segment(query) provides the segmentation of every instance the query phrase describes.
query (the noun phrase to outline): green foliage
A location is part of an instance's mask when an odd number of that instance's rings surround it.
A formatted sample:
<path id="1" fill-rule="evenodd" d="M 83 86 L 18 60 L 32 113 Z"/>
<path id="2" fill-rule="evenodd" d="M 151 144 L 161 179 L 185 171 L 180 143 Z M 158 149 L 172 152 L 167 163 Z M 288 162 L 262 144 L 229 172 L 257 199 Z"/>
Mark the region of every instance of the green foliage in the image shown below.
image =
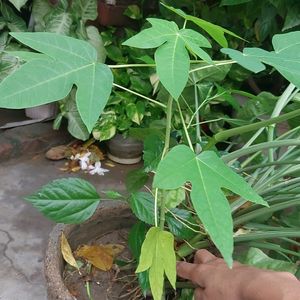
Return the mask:
<path id="1" fill-rule="evenodd" d="M 176 259 L 173 245 L 174 241 L 174 237 L 171 233 L 164 231 L 156 227 L 152 227 L 147 233 L 146 238 L 142 246 L 140 261 L 138 267 L 136 271 L 138 273 L 143 272 L 149 269 L 149 278 L 151 290 L 154 300 L 161 300 L 163 292 L 164 275 L 165 273 L 170 282 L 173 288 L 175 289 L 176 277 Z"/>
<path id="2" fill-rule="evenodd" d="M 141 189 L 146 183 L 148 181 L 149 177 L 147 173 L 142 169 L 136 169 L 138 170 L 133 170 L 129 172 L 128 173 L 125 180 L 125 184 L 127 189 L 130 193 L 134 193 Z"/>
<path id="3" fill-rule="evenodd" d="M 153 196 L 149 193 L 143 192 L 139 192 L 135 193 L 132 193 L 129 199 L 129 204 L 132 211 L 135 215 L 137 218 L 146 223 L 152 225 L 154 224 L 154 200 Z"/>
<path id="4" fill-rule="evenodd" d="M 144 142 L 144 146 L 143 157 L 145 170 L 146 172 L 155 171 L 162 156 L 163 148 L 164 148 L 164 144 L 161 138 L 158 136 L 154 134 L 150 134 L 145 138 Z"/>
<path id="5" fill-rule="evenodd" d="M 192 187 L 191 197 L 194 208 L 213 241 L 222 254 L 228 265 L 232 264 L 233 239 L 232 232 L 232 219 L 229 204 L 221 189 L 226 188 L 250 201 L 261 204 L 266 205 L 262 198 L 254 192 L 246 182 L 223 163 L 221 159 L 213 152 L 209 151 L 203 151 L 200 155 L 196 155 L 186 146 L 181 145 L 173 148 L 166 157 L 159 165 L 155 175 L 153 185 L 158 188 L 165 189 L 175 189 L 188 182 L 192 183 Z"/>
<path id="6" fill-rule="evenodd" d="M 274 36 L 272 41 L 275 52 L 270 52 L 257 48 L 245 48 L 243 53 L 235 50 L 229 49 L 222 49 L 222 52 L 229 55 L 232 59 L 236 60 L 239 64 L 248 69 L 254 72 L 258 72 L 265 69 L 264 63 L 272 66 L 278 70 L 283 76 L 296 86 L 300 88 L 300 64 L 298 54 L 300 49 L 298 43 L 300 36 L 300 32 L 291 32 L 286 34 L 276 35 Z"/>
<path id="7" fill-rule="evenodd" d="M 74 84 L 77 86 L 76 102 L 79 113 L 83 121 L 89 132 L 91 131 L 107 101 L 111 91 L 113 78 L 110 69 L 105 65 L 97 63 L 97 54 L 95 49 L 87 43 L 82 41 L 71 38 L 50 33 L 14 33 L 13 36 L 21 42 L 34 49 L 47 55 L 48 59 L 38 59 L 32 60 L 23 65 L 15 72 L 1 83 L 0 88 L 0 106 L 6 108 L 20 108 L 31 107 L 59 100 L 67 96 Z M 19 82 L 17 90 L 15 83 Z"/>
<path id="8" fill-rule="evenodd" d="M 277 271 L 280 272 L 289 272 L 293 274 L 295 274 L 297 270 L 297 265 L 291 262 L 284 261 L 275 259 L 273 259 L 268 256 L 261 250 L 257 248 L 252 247 L 239 260 L 241 263 L 253 266 L 258 268 Z"/>
<path id="9" fill-rule="evenodd" d="M 210 57 L 200 48 L 203 47 L 209 48 L 211 46 L 208 40 L 202 35 L 197 32 L 190 29 L 179 29 L 176 23 L 164 20 L 150 18 L 147 20 L 151 23 L 152 27 L 144 30 L 123 43 L 123 45 L 145 49 L 154 48 L 158 48 L 155 53 L 155 59 L 158 75 L 162 83 L 171 95 L 176 99 L 178 99 L 184 88 L 187 82 L 190 62 L 187 49 L 201 58 L 207 61 L 210 61 Z"/>
<path id="10" fill-rule="evenodd" d="M 20 11 L 21 8 L 25 5 L 28 0 L 9 0 L 9 2 L 11 2 L 16 8 L 16 9 Z"/>
<path id="11" fill-rule="evenodd" d="M 91 217 L 95 211 L 100 201 L 100 198 L 94 187 L 88 182 L 82 179 L 76 178 L 65 178 L 56 180 L 44 186 L 33 195 L 26 197 L 26 200 L 32 203 L 32 205 L 45 215 L 47 217 L 55 222 L 71 224 L 76 224 L 81 223 Z"/>

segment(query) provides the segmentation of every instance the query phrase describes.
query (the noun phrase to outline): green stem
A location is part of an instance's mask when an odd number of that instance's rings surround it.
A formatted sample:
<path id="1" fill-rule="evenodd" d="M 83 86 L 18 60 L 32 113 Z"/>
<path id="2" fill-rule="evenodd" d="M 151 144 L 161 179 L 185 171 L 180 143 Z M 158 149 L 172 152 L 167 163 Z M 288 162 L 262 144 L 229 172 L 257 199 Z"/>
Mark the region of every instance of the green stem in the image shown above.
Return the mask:
<path id="1" fill-rule="evenodd" d="M 163 108 L 166 108 L 166 105 L 155 100 L 141 94 L 131 90 L 127 88 L 122 86 L 115 83 L 113 83 L 113 87 L 114 86 L 118 88 L 126 91 L 137 96 L 149 101 L 150 102 L 151 102 Z"/>
<path id="2" fill-rule="evenodd" d="M 169 96 L 168 102 L 167 105 L 167 111 L 166 130 L 165 143 L 162 156 L 161 159 L 163 159 L 169 150 L 170 143 L 170 139 L 172 122 L 172 112 L 173 100 L 172 96 Z M 163 193 L 161 201 L 160 214 L 160 227 L 162 231 L 164 229 L 165 217 L 166 208 L 165 205 L 165 194 Z"/>
<path id="3" fill-rule="evenodd" d="M 300 109 L 296 110 L 277 117 L 247 125 L 236 128 L 234 128 L 220 132 L 213 136 L 208 143 L 204 148 L 204 150 L 209 150 L 219 142 L 226 140 L 231 137 L 260 129 L 260 128 L 270 126 L 268 125 L 279 123 L 296 117 L 300 115 Z"/>
<path id="4" fill-rule="evenodd" d="M 267 163 L 258 164 L 243 168 L 239 170 L 237 170 L 237 173 L 241 173 L 263 168 L 270 166 L 274 166 L 289 165 L 295 165 L 300 164 L 300 161 L 296 160 L 287 160 L 285 161 L 275 161 Z"/>
<path id="5" fill-rule="evenodd" d="M 177 105 L 179 112 L 182 124 L 183 124 L 184 131 L 188 142 L 189 146 L 190 147 L 192 151 L 194 151 L 192 143 L 190 138 L 188 132 L 185 122 L 182 112 L 179 102 L 180 101 L 177 101 Z"/>

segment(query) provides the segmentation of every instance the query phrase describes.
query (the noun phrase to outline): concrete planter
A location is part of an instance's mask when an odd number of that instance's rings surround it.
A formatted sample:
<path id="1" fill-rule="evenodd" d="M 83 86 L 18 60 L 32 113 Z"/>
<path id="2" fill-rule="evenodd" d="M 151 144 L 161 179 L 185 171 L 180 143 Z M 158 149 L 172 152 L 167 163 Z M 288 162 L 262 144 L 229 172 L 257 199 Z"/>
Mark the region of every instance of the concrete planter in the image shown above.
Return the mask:
<path id="1" fill-rule="evenodd" d="M 108 152 L 108 158 L 115 162 L 123 164 L 134 164 L 140 162 L 141 158 L 142 158 L 143 146 L 143 142 L 140 141 L 134 138 L 129 137 L 125 138 L 120 134 L 116 134 L 112 139 L 107 142 Z"/>
<path id="2" fill-rule="evenodd" d="M 32 119 L 49 119 L 54 118 L 57 114 L 58 110 L 58 106 L 57 103 L 48 103 L 50 104 L 46 104 L 35 107 L 30 108 L 26 108 L 25 111 L 26 116 Z"/>
<path id="3" fill-rule="evenodd" d="M 92 218 L 82 224 L 76 225 L 66 225 L 60 224 L 56 225 L 50 235 L 48 246 L 46 250 L 45 265 L 45 274 L 47 286 L 48 300 L 73 300 L 75 299 L 68 290 L 64 283 L 62 275 L 63 273 L 65 263 L 62 256 L 60 248 L 60 236 L 63 231 L 72 249 L 76 249 L 79 245 L 88 243 L 89 241 L 94 240 L 105 233 L 124 228 L 130 229 L 135 221 L 131 211 L 125 203 L 119 202 L 107 202 L 104 207 L 99 208 Z M 106 300 L 106 295 L 98 295 L 98 300 Z"/>

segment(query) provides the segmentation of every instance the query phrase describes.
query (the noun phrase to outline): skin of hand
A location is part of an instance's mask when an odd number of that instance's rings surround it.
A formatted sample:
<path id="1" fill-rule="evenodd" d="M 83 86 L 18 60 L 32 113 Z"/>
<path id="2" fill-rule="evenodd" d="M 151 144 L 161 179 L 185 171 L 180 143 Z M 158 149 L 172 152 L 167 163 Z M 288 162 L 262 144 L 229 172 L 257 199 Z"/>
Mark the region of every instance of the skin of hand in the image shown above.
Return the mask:
<path id="1" fill-rule="evenodd" d="M 177 274 L 182 278 L 192 281 L 197 287 L 194 296 L 195 300 L 300 300 L 300 284 L 296 277 L 290 273 L 284 272 L 276 272 L 267 270 L 263 270 L 248 266 L 235 262 L 232 269 L 228 268 L 224 260 L 216 257 L 208 251 L 203 249 L 197 251 L 194 259 L 194 263 L 180 262 L 177 263 Z"/>

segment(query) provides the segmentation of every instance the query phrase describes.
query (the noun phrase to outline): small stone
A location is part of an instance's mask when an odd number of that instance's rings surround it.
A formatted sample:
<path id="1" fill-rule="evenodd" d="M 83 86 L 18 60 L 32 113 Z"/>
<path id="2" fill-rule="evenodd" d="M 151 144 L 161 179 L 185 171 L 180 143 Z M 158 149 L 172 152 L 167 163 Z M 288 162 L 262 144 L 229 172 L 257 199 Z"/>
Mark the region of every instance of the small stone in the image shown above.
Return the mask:
<path id="1" fill-rule="evenodd" d="M 47 159 L 52 160 L 61 160 L 65 158 L 66 158 L 66 153 L 68 149 L 68 147 L 69 146 L 62 145 L 54 147 L 47 151 L 45 155 Z"/>

